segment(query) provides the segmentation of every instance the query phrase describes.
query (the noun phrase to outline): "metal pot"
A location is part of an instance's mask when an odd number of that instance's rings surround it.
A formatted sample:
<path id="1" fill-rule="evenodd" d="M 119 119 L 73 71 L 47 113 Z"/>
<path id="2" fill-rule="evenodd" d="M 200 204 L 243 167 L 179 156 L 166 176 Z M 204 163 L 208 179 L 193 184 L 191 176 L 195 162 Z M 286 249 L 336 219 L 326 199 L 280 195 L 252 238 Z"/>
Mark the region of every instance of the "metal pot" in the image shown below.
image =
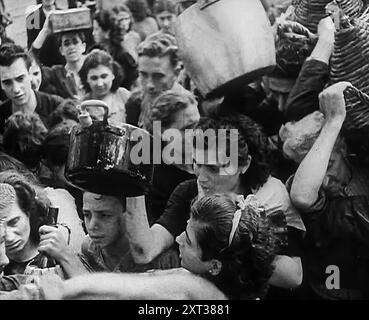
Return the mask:
<path id="1" fill-rule="evenodd" d="M 90 100 L 82 103 L 81 108 L 104 108 L 104 115 L 102 121 L 93 121 L 91 125 L 87 127 L 79 125 L 75 126 L 71 132 L 69 153 L 65 173 L 67 180 L 78 188 L 91 192 L 99 194 L 118 196 L 136 196 L 145 193 L 151 184 L 153 175 L 153 165 L 150 163 L 138 163 L 137 160 L 132 161 L 131 155 L 132 148 L 138 143 L 137 136 L 139 136 L 143 139 L 149 139 L 151 145 L 152 137 L 147 131 L 127 124 L 117 125 L 112 125 L 108 124 L 108 116 L 109 110 L 107 105 L 103 101 Z"/>
<path id="2" fill-rule="evenodd" d="M 200 0 L 180 14 L 175 25 L 175 32 L 180 54 L 185 68 L 191 78 L 203 96 L 213 97 L 222 96 L 237 91 L 246 84 L 272 71 L 276 65 L 274 38 L 271 26 L 264 9 L 260 1 L 232 0 Z"/>

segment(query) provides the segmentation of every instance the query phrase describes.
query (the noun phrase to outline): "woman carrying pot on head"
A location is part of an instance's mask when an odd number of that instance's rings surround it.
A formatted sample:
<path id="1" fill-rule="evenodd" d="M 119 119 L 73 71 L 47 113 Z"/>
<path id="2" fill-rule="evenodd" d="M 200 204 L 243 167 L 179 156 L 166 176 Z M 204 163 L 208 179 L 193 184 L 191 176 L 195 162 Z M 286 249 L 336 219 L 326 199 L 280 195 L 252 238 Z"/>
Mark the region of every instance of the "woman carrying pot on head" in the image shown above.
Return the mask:
<path id="1" fill-rule="evenodd" d="M 126 89 L 119 86 L 123 73 L 120 67 L 107 52 L 97 49 L 95 49 L 87 55 L 81 70 L 80 73 L 81 80 L 87 93 L 84 100 L 100 100 L 106 103 L 109 108 L 109 120 L 118 123 L 126 123 L 126 114 L 125 105 L 131 93 Z M 88 110 L 92 116 L 102 121 L 103 109 Z"/>
<path id="2" fill-rule="evenodd" d="M 45 279 L 34 289 L 39 289 L 45 299 L 51 299 L 175 299 L 205 300 L 242 299 L 259 299 L 264 297 L 268 289 L 268 281 L 274 270 L 273 262 L 276 255 L 277 241 L 271 221 L 265 216 L 264 211 L 254 196 L 234 198 L 218 194 L 201 198 L 192 205 L 190 217 L 185 230 L 176 240 L 179 245 L 182 268 L 165 271 L 156 271 L 138 274 L 113 274 L 103 273 L 79 277 L 63 282 L 49 282 Z"/>
<path id="3" fill-rule="evenodd" d="M 202 118 L 196 128 L 200 134 L 210 129 L 216 134 L 212 143 L 202 143 L 194 142 L 194 169 L 197 179 L 183 182 L 174 190 L 168 201 L 167 206 L 160 218 L 150 228 L 147 218 L 144 196 L 133 198 L 127 198 L 127 228 L 134 257 L 137 263 L 147 263 L 173 244 L 176 237 L 185 230 L 187 220 L 189 219 L 190 205 L 193 200 L 218 193 L 225 194 L 240 194 L 246 196 L 252 193 L 256 196 L 265 209 L 267 216 L 274 216 L 281 224 L 281 229 L 287 229 L 288 235 L 284 234 L 281 241 L 285 243 L 286 249 L 280 251 L 275 260 L 276 269 L 269 281 L 273 286 L 284 288 L 296 288 L 302 282 L 302 270 L 298 244 L 302 233 L 305 229 L 300 217 L 291 204 L 288 193 L 282 182 L 270 176 L 270 171 L 268 161 L 268 147 L 267 140 L 259 126 L 248 117 L 240 115 L 236 117 L 216 117 Z M 237 163 L 226 158 L 227 155 L 237 154 Z M 227 132 L 226 139 L 222 144 L 220 132 Z M 231 133 L 232 128 L 238 133 L 232 137 Z"/>

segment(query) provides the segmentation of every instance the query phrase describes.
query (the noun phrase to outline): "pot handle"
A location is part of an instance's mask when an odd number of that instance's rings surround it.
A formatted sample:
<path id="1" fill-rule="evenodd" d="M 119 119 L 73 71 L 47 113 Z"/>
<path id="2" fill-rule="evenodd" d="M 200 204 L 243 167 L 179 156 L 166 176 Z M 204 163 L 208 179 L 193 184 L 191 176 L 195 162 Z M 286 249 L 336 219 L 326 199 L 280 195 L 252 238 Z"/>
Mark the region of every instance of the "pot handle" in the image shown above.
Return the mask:
<path id="1" fill-rule="evenodd" d="M 87 100 L 83 102 L 80 104 L 81 110 L 86 110 L 87 106 L 89 108 L 102 108 L 104 109 L 103 124 L 106 125 L 108 124 L 108 122 L 109 109 L 108 105 L 106 103 L 100 100 Z"/>
<path id="2" fill-rule="evenodd" d="M 200 0 L 199 2 L 200 10 L 203 10 L 214 3 L 219 1 L 221 0 Z"/>

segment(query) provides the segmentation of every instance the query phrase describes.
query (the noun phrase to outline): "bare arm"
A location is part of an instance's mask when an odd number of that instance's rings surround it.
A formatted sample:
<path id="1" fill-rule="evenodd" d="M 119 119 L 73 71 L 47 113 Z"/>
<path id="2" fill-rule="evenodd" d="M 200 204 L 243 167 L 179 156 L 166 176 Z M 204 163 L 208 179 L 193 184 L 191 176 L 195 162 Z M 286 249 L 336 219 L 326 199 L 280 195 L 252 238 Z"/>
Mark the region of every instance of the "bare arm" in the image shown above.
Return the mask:
<path id="1" fill-rule="evenodd" d="M 308 60 L 312 59 L 321 61 L 329 65 L 329 61 L 334 49 L 335 33 L 335 28 L 334 23 L 331 17 L 326 17 L 319 22 L 318 29 L 318 34 L 319 38 L 311 54 L 307 59 Z"/>
<path id="2" fill-rule="evenodd" d="M 49 20 L 50 13 L 47 13 L 46 15 L 46 19 L 42 29 L 41 30 L 35 40 L 34 40 L 30 49 L 31 53 L 34 49 L 38 50 L 41 49 L 48 36 L 50 36 L 52 32 L 51 32 Z"/>
<path id="3" fill-rule="evenodd" d="M 269 280 L 269 284 L 277 287 L 291 289 L 296 288 L 301 285 L 303 276 L 303 272 L 301 260 L 299 257 L 294 257 L 284 256 L 278 255 L 274 260 L 273 264 L 275 268 L 272 276 Z"/>
<path id="4" fill-rule="evenodd" d="M 132 198 L 127 198 L 127 204 L 126 225 L 127 233 L 130 244 L 132 255 L 136 263 L 141 264 L 146 264 L 150 262 L 174 243 L 174 237 L 169 231 L 159 224 L 155 224 L 150 228 L 147 216 L 144 196 Z"/>
<path id="5" fill-rule="evenodd" d="M 295 175 L 292 186 L 290 195 L 293 203 L 297 208 L 303 211 L 308 209 L 317 201 L 319 189 L 320 189 L 328 167 L 330 157 L 335 143 L 340 131 L 346 115 L 345 102 L 343 94 L 344 89 L 351 84 L 347 82 L 340 82 L 324 90 L 320 95 L 320 107 L 326 118 L 325 123 L 317 139 L 309 152 L 301 163 Z"/>
<path id="6" fill-rule="evenodd" d="M 225 295 L 210 282 L 202 278 L 181 269 L 176 269 L 169 272 L 161 272 L 150 274 L 128 274 L 98 273 L 80 276 L 66 281 L 58 286 L 51 286 L 46 283 L 39 283 L 47 299 L 58 297 L 66 300 L 77 299 L 105 299 L 124 300 L 128 299 L 151 300 L 155 300 L 159 299 L 166 300 L 196 300 L 200 299 L 211 300 L 222 300 L 226 299 Z"/>

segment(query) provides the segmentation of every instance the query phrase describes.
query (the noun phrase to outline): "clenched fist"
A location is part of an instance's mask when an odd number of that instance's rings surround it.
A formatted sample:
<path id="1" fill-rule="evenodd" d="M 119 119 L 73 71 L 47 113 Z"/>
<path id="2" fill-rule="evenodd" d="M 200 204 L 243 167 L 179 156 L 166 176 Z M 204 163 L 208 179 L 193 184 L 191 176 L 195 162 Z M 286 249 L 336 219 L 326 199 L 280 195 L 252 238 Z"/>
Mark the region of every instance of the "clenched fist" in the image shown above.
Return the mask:
<path id="1" fill-rule="evenodd" d="M 325 89 L 319 96 L 320 108 L 323 114 L 325 115 L 326 121 L 333 120 L 338 120 L 344 122 L 346 115 L 346 105 L 344 95 L 344 91 L 347 87 L 352 86 L 350 82 L 339 82 Z"/>

